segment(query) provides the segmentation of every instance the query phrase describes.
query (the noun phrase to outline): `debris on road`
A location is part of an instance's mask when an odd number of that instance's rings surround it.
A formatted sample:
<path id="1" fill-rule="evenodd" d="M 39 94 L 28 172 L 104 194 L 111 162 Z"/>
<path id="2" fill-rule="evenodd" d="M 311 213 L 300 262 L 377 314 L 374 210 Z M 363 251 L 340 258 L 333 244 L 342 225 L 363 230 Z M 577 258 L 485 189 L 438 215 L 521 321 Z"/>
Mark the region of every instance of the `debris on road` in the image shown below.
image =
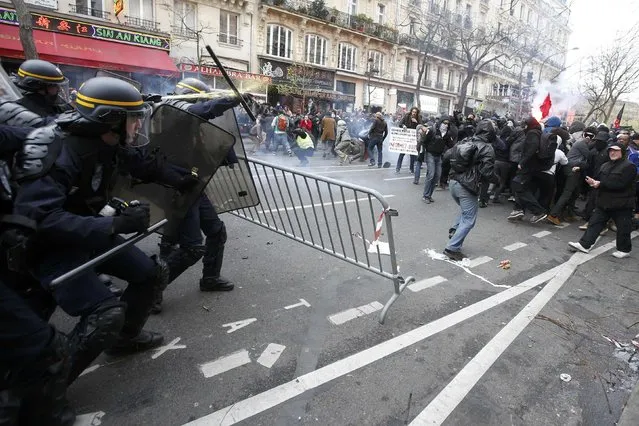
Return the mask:
<path id="1" fill-rule="evenodd" d="M 572 378 L 571 375 L 565 373 L 561 373 L 563 374 L 560 374 L 560 379 L 564 382 L 570 382 Z"/>
<path id="2" fill-rule="evenodd" d="M 499 262 L 499 267 L 504 270 L 507 270 L 511 268 L 511 261 L 509 260 L 503 260 Z"/>

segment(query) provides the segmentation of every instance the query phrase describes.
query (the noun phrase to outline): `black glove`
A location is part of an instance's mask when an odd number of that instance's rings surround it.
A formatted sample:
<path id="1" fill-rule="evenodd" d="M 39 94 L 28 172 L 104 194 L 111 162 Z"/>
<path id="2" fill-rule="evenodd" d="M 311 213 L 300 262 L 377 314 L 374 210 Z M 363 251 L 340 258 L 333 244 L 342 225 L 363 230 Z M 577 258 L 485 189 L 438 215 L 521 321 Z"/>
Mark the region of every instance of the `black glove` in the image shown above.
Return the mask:
<path id="1" fill-rule="evenodd" d="M 156 94 L 143 94 L 142 97 L 144 102 L 149 102 L 158 103 L 162 101 L 162 95 Z"/>
<path id="2" fill-rule="evenodd" d="M 127 207 L 120 215 L 114 218 L 113 223 L 113 234 L 127 234 L 137 232 L 142 232 L 146 231 L 150 224 L 150 206 L 144 202 L 138 205 Z"/>
<path id="3" fill-rule="evenodd" d="M 199 179 L 192 174 L 188 174 L 181 177 L 179 181 L 176 182 L 174 186 L 179 192 L 183 193 L 188 191 L 194 187 L 199 183 Z"/>

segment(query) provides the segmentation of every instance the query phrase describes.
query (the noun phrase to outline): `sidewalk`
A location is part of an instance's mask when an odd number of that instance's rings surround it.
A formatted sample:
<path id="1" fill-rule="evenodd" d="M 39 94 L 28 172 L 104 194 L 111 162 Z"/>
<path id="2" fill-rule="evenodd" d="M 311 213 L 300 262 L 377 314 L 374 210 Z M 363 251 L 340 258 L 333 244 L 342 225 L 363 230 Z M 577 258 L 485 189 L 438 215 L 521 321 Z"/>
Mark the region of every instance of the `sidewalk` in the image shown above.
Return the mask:
<path id="1" fill-rule="evenodd" d="M 616 424 L 619 426 L 634 426 L 639 425 L 639 382 L 634 388 L 623 410 L 619 422 Z"/>

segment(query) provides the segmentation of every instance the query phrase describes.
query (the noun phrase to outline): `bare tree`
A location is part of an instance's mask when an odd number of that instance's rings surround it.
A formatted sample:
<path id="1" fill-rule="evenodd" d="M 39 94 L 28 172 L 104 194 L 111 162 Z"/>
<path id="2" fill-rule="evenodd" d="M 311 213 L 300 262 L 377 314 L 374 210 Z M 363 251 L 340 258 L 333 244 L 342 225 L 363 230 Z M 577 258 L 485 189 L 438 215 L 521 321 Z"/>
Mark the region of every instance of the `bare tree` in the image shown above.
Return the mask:
<path id="1" fill-rule="evenodd" d="M 39 57 L 35 44 L 33 34 L 32 17 L 24 0 L 11 0 L 11 1 L 15 8 L 19 24 L 19 36 L 23 48 L 25 59 L 38 59 Z"/>
<path id="2" fill-rule="evenodd" d="M 521 30 L 517 32 L 514 26 L 504 25 L 500 23 L 496 25 L 488 24 L 480 26 L 460 25 L 453 21 L 448 24 L 447 32 L 453 37 L 459 60 L 466 66 L 466 73 L 461 85 L 456 108 L 463 111 L 468 91 L 468 86 L 476 75 L 493 63 L 502 63 L 507 56 L 516 54 L 511 46 L 517 46 Z"/>
<path id="3" fill-rule="evenodd" d="M 585 118 L 586 122 L 598 112 L 602 113 L 602 122 L 608 122 L 616 102 L 624 95 L 631 93 L 639 88 L 639 69 L 636 65 L 639 60 L 639 35 L 634 33 L 616 38 L 612 45 L 589 58 L 586 74 L 582 80 L 581 89 L 589 103 L 589 110 Z"/>
<path id="4" fill-rule="evenodd" d="M 295 95 L 302 94 L 302 110 L 304 110 L 306 103 L 306 94 L 316 86 L 314 83 L 318 71 L 305 62 L 295 62 L 287 67 L 286 81 L 281 83 L 275 84 L 279 93 L 285 95 Z"/>
<path id="5" fill-rule="evenodd" d="M 420 93 L 428 62 L 432 55 L 445 52 L 445 48 L 442 48 L 443 33 L 446 26 L 447 18 L 443 9 L 438 3 L 433 2 L 429 3 L 427 7 L 420 9 L 416 2 L 409 2 L 407 7 L 408 11 L 407 15 L 400 27 L 408 27 L 408 34 L 404 34 L 400 35 L 400 43 L 405 44 L 417 51 L 417 77 L 415 83 L 415 97 L 416 105 L 421 109 L 420 98 Z"/>

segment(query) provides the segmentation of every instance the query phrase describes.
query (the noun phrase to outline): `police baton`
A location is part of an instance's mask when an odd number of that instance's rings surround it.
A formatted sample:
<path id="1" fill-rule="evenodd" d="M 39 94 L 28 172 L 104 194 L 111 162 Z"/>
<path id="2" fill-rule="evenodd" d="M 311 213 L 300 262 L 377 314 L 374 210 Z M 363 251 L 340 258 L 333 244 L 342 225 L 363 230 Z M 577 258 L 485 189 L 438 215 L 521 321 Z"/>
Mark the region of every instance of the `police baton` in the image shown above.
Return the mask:
<path id="1" fill-rule="evenodd" d="M 233 91 L 240 99 L 240 103 L 243 107 L 251 120 L 255 123 L 256 118 L 252 111 L 237 88 L 233 82 L 230 78 L 225 69 L 209 45 L 204 46 L 221 72 L 224 78 Z"/>
<path id="2" fill-rule="evenodd" d="M 53 289 L 68 280 L 75 277 L 83 272 L 96 266 L 104 262 L 112 257 L 122 250 L 140 241 L 167 223 L 169 219 L 162 219 L 162 220 L 148 228 L 145 232 L 139 233 L 91 260 L 83 264 L 76 268 L 71 270 L 56 278 L 49 284 L 50 288 Z"/>

